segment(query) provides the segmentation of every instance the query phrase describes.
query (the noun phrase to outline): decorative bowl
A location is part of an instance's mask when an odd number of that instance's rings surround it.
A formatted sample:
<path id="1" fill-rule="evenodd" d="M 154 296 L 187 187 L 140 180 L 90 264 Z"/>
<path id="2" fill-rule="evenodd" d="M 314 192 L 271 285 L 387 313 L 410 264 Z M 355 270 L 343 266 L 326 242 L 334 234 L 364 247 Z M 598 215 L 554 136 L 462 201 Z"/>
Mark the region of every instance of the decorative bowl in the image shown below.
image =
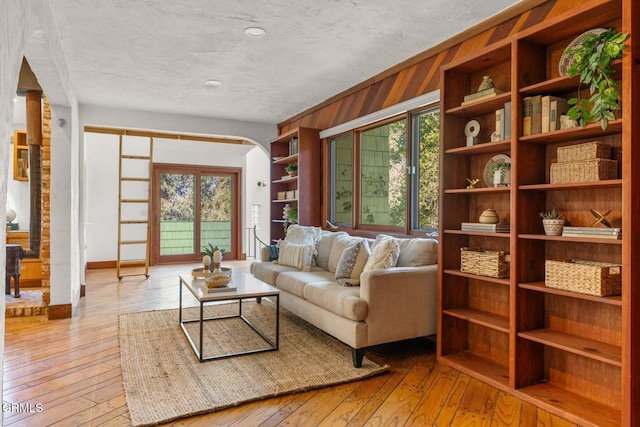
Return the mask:
<path id="1" fill-rule="evenodd" d="M 228 286 L 231 281 L 232 277 L 232 273 L 231 268 L 221 267 L 220 271 L 212 273 L 207 277 L 205 278 L 205 282 L 208 288 L 217 288 L 224 287 Z"/>

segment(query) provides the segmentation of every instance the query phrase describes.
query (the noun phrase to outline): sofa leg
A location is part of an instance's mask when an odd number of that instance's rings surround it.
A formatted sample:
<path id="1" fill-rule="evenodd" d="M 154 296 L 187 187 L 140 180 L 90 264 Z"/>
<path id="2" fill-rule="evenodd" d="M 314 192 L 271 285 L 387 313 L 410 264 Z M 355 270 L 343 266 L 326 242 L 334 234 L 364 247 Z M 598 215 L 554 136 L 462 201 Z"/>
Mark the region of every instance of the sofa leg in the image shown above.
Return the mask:
<path id="1" fill-rule="evenodd" d="M 365 351 L 365 348 L 361 348 L 357 349 L 352 348 L 352 356 L 354 367 L 359 368 L 362 366 L 363 359 Z"/>
<path id="2" fill-rule="evenodd" d="M 256 300 L 257 304 L 261 304 L 262 297 L 261 299 L 261 297 L 257 297 Z"/>

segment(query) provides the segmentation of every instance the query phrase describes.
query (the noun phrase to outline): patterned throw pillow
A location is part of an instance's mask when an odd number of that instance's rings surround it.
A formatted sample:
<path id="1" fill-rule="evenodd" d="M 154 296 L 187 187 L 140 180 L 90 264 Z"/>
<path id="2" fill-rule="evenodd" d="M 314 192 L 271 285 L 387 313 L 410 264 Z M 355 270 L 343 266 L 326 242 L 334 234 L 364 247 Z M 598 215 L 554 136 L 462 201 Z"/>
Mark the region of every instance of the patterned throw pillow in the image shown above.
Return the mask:
<path id="1" fill-rule="evenodd" d="M 365 272 L 373 270 L 390 268 L 396 265 L 399 255 L 400 250 L 398 241 L 391 237 L 387 237 L 383 238 L 376 238 L 376 240 L 371 251 L 371 255 L 363 269 Z"/>
<path id="2" fill-rule="evenodd" d="M 315 254 L 315 245 L 311 244 L 296 244 L 283 241 L 279 241 L 278 246 L 279 250 L 277 262 L 279 264 L 287 266 L 295 267 L 303 271 L 310 271 L 314 254 Z"/>
<path id="3" fill-rule="evenodd" d="M 357 243 L 350 246 L 344 250 L 337 264 L 335 275 L 337 282 L 343 286 L 357 286 L 360 282 L 360 276 L 370 254 L 368 243 L 364 240 L 362 240 Z"/>

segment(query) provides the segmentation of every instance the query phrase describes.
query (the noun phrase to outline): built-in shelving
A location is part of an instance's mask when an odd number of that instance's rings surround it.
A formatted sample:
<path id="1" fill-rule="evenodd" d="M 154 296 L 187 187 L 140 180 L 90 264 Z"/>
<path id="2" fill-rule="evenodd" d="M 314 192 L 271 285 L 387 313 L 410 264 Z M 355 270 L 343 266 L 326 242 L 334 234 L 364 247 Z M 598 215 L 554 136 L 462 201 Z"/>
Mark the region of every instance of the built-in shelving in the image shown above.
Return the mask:
<path id="1" fill-rule="evenodd" d="M 618 0 L 593 0 L 573 9 L 570 13 L 554 18 L 481 50 L 473 55 L 445 65 L 441 71 L 441 186 L 438 360 L 579 424 L 590 425 L 620 425 L 628 414 L 634 398 L 624 396 L 633 389 L 624 373 L 638 366 L 628 356 L 626 337 L 630 336 L 623 318 L 629 299 L 623 296 L 631 291 L 630 279 L 623 280 L 623 295 L 602 297 L 545 287 L 545 260 L 582 259 L 620 264 L 625 272 L 624 255 L 631 245 L 630 239 L 607 239 L 544 235 L 539 213 L 557 207 L 573 226 L 591 226 L 594 220 L 591 209 L 610 213 L 609 219 L 624 229 L 631 221 L 622 201 L 628 189 L 628 169 L 634 163 L 622 157 L 631 154 L 626 118 L 611 120 L 604 131 L 598 123 L 523 136 L 523 101 L 526 96 L 547 95 L 569 98 L 577 95 L 579 79 L 559 75 L 558 61 L 566 46 L 585 31 L 597 27 L 613 28 L 622 32 L 622 5 Z M 557 161 L 558 147 L 589 142 L 597 139 L 612 147 L 611 155 L 620 165 L 617 178 L 592 182 L 550 183 L 550 166 Z M 506 252 L 510 260 L 510 277 L 500 279 L 460 271 L 460 251 L 463 247 Z M 474 188 L 467 188 L 469 178 L 483 177 L 485 166 L 495 154 L 505 154 L 511 157 L 511 186 L 493 188 L 481 182 Z M 511 225 L 509 233 L 491 233 L 461 230 L 461 222 L 477 222 L 479 213 L 488 208 L 495 208 L 503 220 Z M 490 137 L 496 126 L 495 112 L 511 102 L 510 139 L 492 142 Z M 495 86 L 503 93 L 463 106 L 464 97 L 476 91 L 484 76 L 492 76 Z M 471 120 L 477 121 L 481 129 L 475 145 L 467 146 L 464 127 Z M 614 63 L 614 79 L 621 80 L 628 56 Z"/>

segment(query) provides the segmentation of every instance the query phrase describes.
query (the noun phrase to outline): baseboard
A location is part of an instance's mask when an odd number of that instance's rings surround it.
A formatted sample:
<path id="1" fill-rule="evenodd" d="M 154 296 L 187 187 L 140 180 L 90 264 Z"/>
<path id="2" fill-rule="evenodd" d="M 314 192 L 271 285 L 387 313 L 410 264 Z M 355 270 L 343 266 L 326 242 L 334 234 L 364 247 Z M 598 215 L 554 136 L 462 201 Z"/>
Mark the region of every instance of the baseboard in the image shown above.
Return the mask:
<path id="1" fill-rule="evenodd" d="M 48 316 L 49 320 L 57 320 L 71 318 L 72 316 L 72 304 L 63 304 L 59 305 L 48 305 Z"/>

